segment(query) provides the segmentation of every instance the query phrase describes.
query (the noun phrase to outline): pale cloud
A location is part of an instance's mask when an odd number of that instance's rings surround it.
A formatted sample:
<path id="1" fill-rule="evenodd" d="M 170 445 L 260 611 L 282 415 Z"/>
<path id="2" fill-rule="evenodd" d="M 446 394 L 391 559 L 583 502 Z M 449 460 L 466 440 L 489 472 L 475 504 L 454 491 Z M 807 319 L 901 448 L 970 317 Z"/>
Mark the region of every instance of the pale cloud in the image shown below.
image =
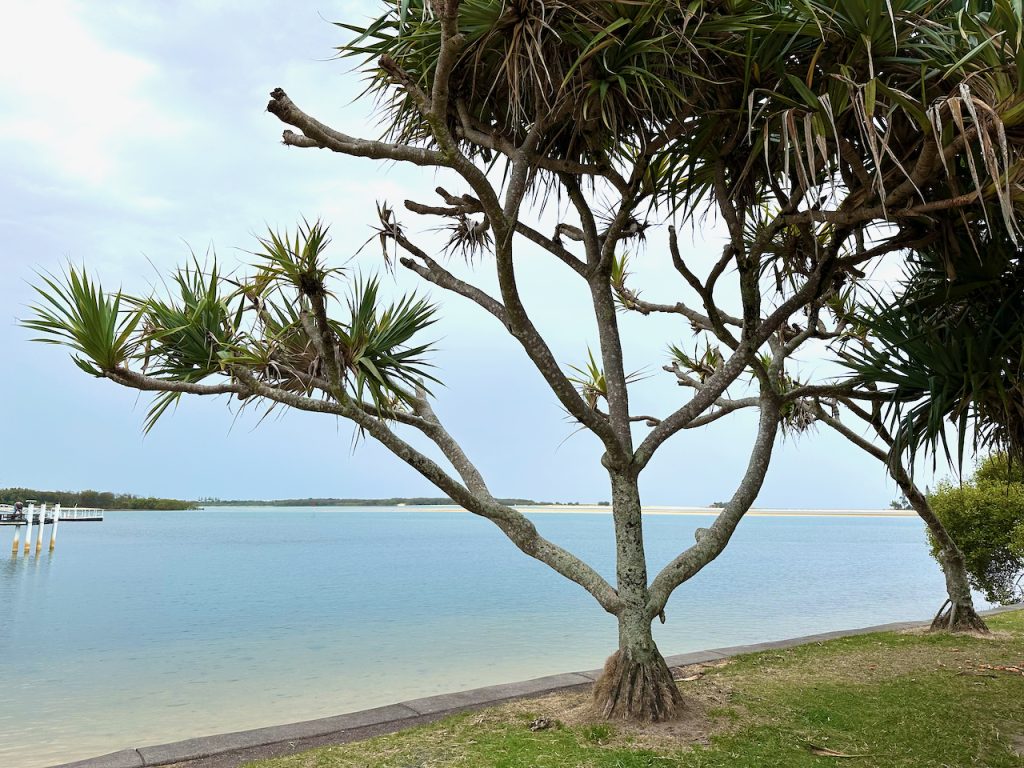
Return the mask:
<path id="1" fill-rule="evenodd" d="M 371 176 L 358 179 L 335 179 L 316 185 L 310 197 L 314 202 L 314 210 L 329 223 L 340 225 L 352 224 L 364 228 L 369 233 L 376 202 L 383 202 L 400 209 L 399 214 L 403 213 L 401 206 L 403 200 L 420 194 L 421 188 L 417 185 L 403 183 L 402 179 L 380 176 Z"/>
<path id="2" fill-rule="evenodd" d="M 44 3 L 16 0 L 4 4 L 7 34 L 0 50 L 0 70 L 9 74 L 0 81 L 0 141 L 35 155 L 61 176 L 93 186 L 109 184 L 126 170 L 120 156 L 125 144 L 140 136 L 152 141 L 181 135 L 188 128 L 185 120 L 162 109 L 154 99 L 159 71 L 153 62 L 105 46 L 80 19 L 82 7 L 76 3 L 58 0 Z"/>
<path id="3" fill-rule="evenodd" d="M 246 271 L 255 235 L 319 217 L 332 225 L 331 263 L 361 274 L 379 273 L 389 296 L 415 290 L 440 304 L 440 318 L 429 338 L 439 340 L 437 410 L 502 495 L 591 500 L 608 497 L 598 441 L 574 429 L 514 338 L 471 302 L 436 289 L 405 269 L 386 270 L 376 241 L 351 258 L 373 234 L 377 200 L 391 204 L 410 237 L 460 276 L 497 295 L 492 262 L 444 256 L 440 220 L 404 211 L 404 199 L 436 204 L 438 184 L 457 194 L 469 191 L 447 173 L 280 146 L 281 123 L 264 109 L 269 91 L 280 84 L 309 113 L 352 136 L 375 137 L 382 131 L 367 100 L 353 101 L 366 84 L 351 62 L 330 60 L 345 35 L 331 20 L 361 21 L 381 9 L 377 0 L 171 0 L 3 0 L 7 37 L 0 53 L 0 220 L 5 236 L 0 257 L 0 349 L 4 349 L 7 375 L 0 376 L 0 426 L 20 439 L 0 442 L 0 486 L 97 488 L 171 496 L 383 496 L 436 494 L 425 481 L 370 441 L 349 452 L 351 434 L 346 426 L 298 412 L 259 424 L 253 412 L 236 417 L 222 401 L 190 400 L 143 441 L 140 428 L 147 398 L 77 374 L 63 351 L 31 343 L 14 321 L 34 299 L 30 286 L 39 270 L 58 271 L 69 260 L 100 276 L 108 287 L 146 293 L 193 249 L 202 257 L 213 243 L 224 267 Z M 778 446 L 760 506 L 869 506 L 887 503 L 893 493 L 880 463 L 828 432 Z M 648 503 L 698 504 L 726 497 L 741 477 L 754 424 L 745 414 L 672 441 L 644 476 Z M 570 269 L 534 248 L 517 251 L 516 272 L 525 303 L 562 364 L 581 363 L 596 340 L 589 292 Z M 688 324 L 673 316 L 622 316 L 627 366 L 653 374 L 638 386 L 633 403 L 640 412 L 662 414 L 678 405 L 682 394 L 670 377 L 659 375 L 668 342 L 693 346 Z M 671 302 L 685 295 L 686 285 L 667 259 L 665 228 L 653 227 L 646 245 L 632 255 L 637 286 L 650 301 Z M 712 215 L 679 237 L 688 261 L 705 274 L 717 260 L 727 233 Z M 533 213 L 546 234 L 569 215 L 564 202 Z M 827 354 L 807 355 L 801 373 L 825 374 Z M 52 435 L 89 444 L 89 451 L 53 451 Z M 733 311 L 737 300 L 724 279 L 719 299 Z"/>

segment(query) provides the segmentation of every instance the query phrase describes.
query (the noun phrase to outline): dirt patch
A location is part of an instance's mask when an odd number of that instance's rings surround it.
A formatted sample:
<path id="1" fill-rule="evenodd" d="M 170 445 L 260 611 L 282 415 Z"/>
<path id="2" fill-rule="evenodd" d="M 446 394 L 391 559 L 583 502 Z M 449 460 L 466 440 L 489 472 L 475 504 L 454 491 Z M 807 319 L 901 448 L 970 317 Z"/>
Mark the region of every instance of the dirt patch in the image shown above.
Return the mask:
<path id="1" fill-rule="evenodd" d="M 1015 635 L 1010 632 L 999 630 L 986 633 L 969 630 L 964 630 L 951 633 L 951 636 L 958 637 L 968 637 L 979 640 L 988 641 L 1005 641 L 1014 639 Z M 916 636 L 926 636 L 936 634 L 928 627 L 916 627 L 899 631 L 898 634 Z"/>
<path id="2" fill-rule="evenodd" d="M 595 712 L 590 692 L 553 693 L 537 698 L 511 702 L 470 716 L 467 722 L 476 725 L 522 722 L 524 729 L 539 718 L 579 731 L 586 740 L 597 745 L 615 748 L 626 747 L 655 750 L 677 750 L 710 743 L 711 736 L 733 729 L 740 718 L 740 712 L 733 712 L 732 692 L 727 683 L 706 674 L 730 662 L 726 661 L 671 668 L 684 698 L 684 710 L 678 719 L 656 723 L 637 723 L 621 720 L 607 720 Z"/>
<path id="3" fill-rule="evenodd" d="M 1012 754 L 1018 757 L 1024 757 L 1024 733 L 1011 733 L 1008 737 Z"/>

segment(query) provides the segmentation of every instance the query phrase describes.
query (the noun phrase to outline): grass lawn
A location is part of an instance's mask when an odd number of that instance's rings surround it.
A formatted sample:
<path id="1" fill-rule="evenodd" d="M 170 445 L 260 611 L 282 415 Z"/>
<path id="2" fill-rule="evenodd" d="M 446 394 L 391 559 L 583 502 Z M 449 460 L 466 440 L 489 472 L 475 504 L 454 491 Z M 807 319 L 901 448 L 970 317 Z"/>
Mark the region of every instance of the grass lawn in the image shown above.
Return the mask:
<path id="1" fill-rule="evenodd" d="M 587 694 L 556 694 L 451 717 L 434 724 L 354 744 L 323 748 L 297 755 L 249 764 L 254 768 L 414 768 L 493 766 L 497 768 L 711 768 L 721 766 L 821 766 L 834 765 L 894 767 L 1024 766 L 1024 618 L 1024 610 L 990 617 L 994 639 L 909 633 L 875 634 L 744 656 L 716 665 L 701 665 L 680 670 L 680 685 L 689 704 L 688 715 L 677 723 L 643 727 L 601 722 L 589 714 Z M 531 731 L 530 723 L 544 717 L 553 723 L 545 730 Z"/>

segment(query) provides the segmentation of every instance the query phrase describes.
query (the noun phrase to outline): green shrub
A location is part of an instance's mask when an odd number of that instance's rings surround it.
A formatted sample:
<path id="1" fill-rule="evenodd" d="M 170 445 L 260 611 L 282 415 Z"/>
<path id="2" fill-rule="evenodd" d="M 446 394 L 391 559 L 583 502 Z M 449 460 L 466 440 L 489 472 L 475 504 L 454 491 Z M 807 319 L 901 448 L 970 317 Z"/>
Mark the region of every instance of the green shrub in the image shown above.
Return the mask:
<path id="1" fill-rule="evenodd" d="M 988 482 L 1006 484 L 1011 483 L 1024 484 L 1024 464 L 1018 461 L 1011 464 L 1004 453 L 995 453 L 983 460 L 977 468 L 973 480 L 976 483 Z"/>
<path id="2" fill-rule="evenodd" d="M 1012 603 L 1024 599 L 1024 591 L 1020 582 L 1024 569 L 1024 484 L 1020 465 L 1010 466 L 1004 456 L 996 454 L 982 462 L 973 478 L 961 485 L 942 483 L 928 498 L 935 513 L 964 553 L 969 578 L 973 587 L 984 593 L 989 602 Z M 937 546 L 932 540 L 932 556 L 938 556 Z"/>

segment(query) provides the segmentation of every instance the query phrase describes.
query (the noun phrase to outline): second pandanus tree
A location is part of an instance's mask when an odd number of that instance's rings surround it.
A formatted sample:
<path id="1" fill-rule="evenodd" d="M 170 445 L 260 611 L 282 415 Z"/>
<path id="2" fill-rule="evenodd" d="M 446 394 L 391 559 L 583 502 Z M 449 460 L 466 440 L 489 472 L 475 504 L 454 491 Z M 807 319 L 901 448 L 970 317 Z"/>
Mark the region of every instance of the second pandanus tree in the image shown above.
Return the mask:
<path id="1" fill-rule="evenodd" d="M 923 238 L 912 248 L 902 279 L 888 287 L 848 294 L 834 306 L 843 332 L 835 334 L 841 363 L 855 375 L 823 399 L 829 388 L 820 388 L 808 404 L 812 416 L 883 462 L 914 510 L 924 520 L 945 577 L 948 598 L 932 622 L 932 630 L 988 631 L 974 608 L 965 556 L 914 480 L 913 466 L 919 452 L 942 458 L 960 471 L 968 445 L 974 454 L 996 450 L 1017 461 L 1024 459 L 1024 251 L 1015 222 L 1023 203 L 1024 167 L 1010 149 L 1024 132 L 1024 95 L 1021 91 L 1021 21 L 1013 5 L 998 2 L 976 7 L 977 13 L 962 15 L 958 29 L 978 46 L 964 64 L 972 72 L 970 88 L 944 123 L 934 120 L 936 132 L 963 125 L 964 115 L 984 115 L 999 128 L 996 139 L 943 163 L 949 182 L 979 204 L 966 207 L 935 207 L 920 223 Z M 979 169 L 1004 162 L 1003 170 L 990 178 L 1003 191 L 987 198 L 978 190 Z M 955 452 L 947 442 L 954 435 Z"/>
<path id="2" fill-rule="evenodd" d="M 521 512 L 494 499 L 480 470 L 432 409 L 424 330 L 434 316 L 432 307 L 409 297 L 382 309 L 376 283 L 359 283 L 329 267 L 324 231 L 315 225 L 263 241 L 257 271 L 242 279 L 185 272 L 176 285 L 196 286 L 218 311 L 193 311 L 190 289 L 163 306 L 154 299 L 65 290 L 60 279 L 39 285 L 43 300 L 33 325 L 49 339 L 71 344 L 87 370 L 124 386 L 159 392 L 156 416 L 179 394 L 224 395 L 346 418 L 466 509 L 495 523 L 519 549 L 585 589 L 617 622 L 618 644 L 595 688 L 595 704 L 604 716 L 660 720 L 677 715 L 684 704 L 651 631 L 673 592 L 721 554 L 764 482 L 780 426 L 806 427 L 806 392 L 784 367 L 802 345 L 825 337 L 817 317 L 833 296 L 877 259 L 929 242 L 928 215 L 990 204 L 1001 213 L 992 224 L 1016 232 L 1004 178 L 1020 154 L 985 89 L 974 90 L 979 39 L 961 30 L 961 15 L 946 2 L 919 0 L 784 3 L 747 0 L 725 3 L 404 0 L 384 3 L 384 13 L 368 24 L 341 24 L 353 36 L 339 51 L 360 60 L 371 80 L 366 94 L 382 107 L 387 129 L 382 140 L 353 137 L 306 113 L 282 88 L 273 90 L 267 110 L 288 126 L 282 137 L 289 148 L 329 150 L 350 162 L 405 163 L 443 174 L 452 191 L 438 187 L 438 201 L 403 201 L 407 213 L 440 220 L 450 236 L 439 257 L 402 222 L 391 204 L 379 204 L 377 236 L 392 266 L 410 271 L 444 294 L 472 303 L 513 338 L 563 409 L 598 444 L 612 499 L 615 567 L 611 581 L 570 551 L 544 538 Z M 675 436 L 749 407 L 759 415 L 734 492 L 714 522 L 653 577 L 648 572 L 639 479 L 659 449 Z M 580 368 L 558 359 L 529 311 L 517 270 L 524 253 L 546 257 L 589 296 L 593 360 Z M 689 394 L 654 414 L 636 414 L 630 403 L 638 381 L 631 375 L 617 313 L 622 308 L 678 314 L 691 329 L 668 368 Z M 625 250 L 660 254 L 680 276 L 668 304 L 649 304 L 625 284 Z M 726 229 L 720 253 L 709 260 L 683 251 L 676 230 L 707 214 L 720 218 Z M 489 293 L 444 260 L 452 251 L 493 276 L 496 289 Z M 86 326 L 102 343 L 82 343 L 79 316 L 119 314 L 116 302 L 131 308 L 119 323 Z M 949 169 L 969 156 L 974 170 L 967 193 Z M 540 218 L 545 201 L 565 203 L 553 228 Z M 432 458 L 407 439 L 406 432 L 427 439 L 443 459 Z M 346 280 L 351 284 L 348 303 L 334 297 Z"/>
<path id="3" fill-rule="evenodd" d="M 910 262 L 905 278 L 892 295 L 873 294 L 855 313 L 864 333 L 851 344 L 844 345 L 840 355 L 856 376 L 851 383 L 858 391 L 873 395 L 869 408 L 842 395 L 830 401 L 832 409 L 817 407 L 821 420 L 882 461 L 913 507 L 926 522 L 947 583 L 948 601 L 932 623 L 934 629 L 987 631 L 984 621 L 974 610 L 964 555 L 912 478 L 915 457 L 922 454 L 940 457 L 960 472 L 966 450 L 977 456 L 989 451 L 1001 452 L 1019 464 L 1024 454 L 1024 252 L 1005 235 L 965 231 L 960 220 L 945 228 L 945 236 Z M 872 432 L 876 442 L 868 441 L 840 419 L 841 410 Z"/>
<path id="4" fill-rule="evenodd" d="M 973 92 L 987 94 L 980 105 L 969 99 L 949 118 L 958 121 L 981 110 L 1000 125 L 999 140 L 946 164 L 947 174 L 965 194 L 977 196 L 980 204 L 961 209 L 935 210 L 925 223 L 932 234 L 907 263 L 903 278 L 892 290 L 874 291 L 848 317 L 862 329 L 852 345 L 843 345 L 842 360 L 855 374 L 854 385 L 876 395 L 868 411 L 846 399 L 843 410 L 866 424 L 886 449 L 882 458 L 914 509 L 925 519 L 947 582 L 948 602 L 933 621 L 933 629 L 986 630 L 972 603 L 963 553 L 935 515 L 911 476 L 915 458 L 921 453 L 941 458 L 961 472 L 967 448 L 976 455 L 991 451 L 1006 455 L 1011 463 L 1024 460 L 1024 250 L 1018 228 L 1001 224 L 1015 219 L 1024 205 L 1024 167 L 1010 149 L 1024 134 L 1022 31 L 1019 10 L 1012 4 L 997 2 L 978 6 L 984 12 L 962 15 L 959 29 L 978 44 L 968 63 Z M 991 180 L 1004 191 L 985 200 L 977 189 L 979 167 L 1005 160 L 1005 170 Z M 849 428 L 829 421 L 850 437 Z M 877 445 L 865 448 L 877 454 Z"/>

